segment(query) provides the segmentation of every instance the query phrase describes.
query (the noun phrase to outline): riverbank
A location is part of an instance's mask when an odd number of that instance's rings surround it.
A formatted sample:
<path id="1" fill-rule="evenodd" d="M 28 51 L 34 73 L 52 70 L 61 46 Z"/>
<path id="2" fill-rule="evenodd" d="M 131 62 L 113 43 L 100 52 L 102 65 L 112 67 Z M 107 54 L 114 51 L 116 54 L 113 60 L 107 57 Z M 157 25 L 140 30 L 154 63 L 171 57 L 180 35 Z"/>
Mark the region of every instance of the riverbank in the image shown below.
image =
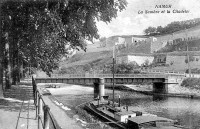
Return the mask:
<path id="1" fill-rule="evenodd" d="M 129 88 L 128 90 L 141 93 L 148 95 L 164 96 L 169 97 L 178 97 L 187 98 L 196 99 L 200 99 L 200 91 L 198 90 L 191 89 L 184 87 L 182 87 L 178 85 L 172 85 L 168 86 L 168 93 L 163 94 L 161 93 L 154 93 L 152 90 L 152 86 L 146 85 L 143 86 L 139 85 L 124 85 Z M 126 88 L 125 90 L 127 90 Z"/>

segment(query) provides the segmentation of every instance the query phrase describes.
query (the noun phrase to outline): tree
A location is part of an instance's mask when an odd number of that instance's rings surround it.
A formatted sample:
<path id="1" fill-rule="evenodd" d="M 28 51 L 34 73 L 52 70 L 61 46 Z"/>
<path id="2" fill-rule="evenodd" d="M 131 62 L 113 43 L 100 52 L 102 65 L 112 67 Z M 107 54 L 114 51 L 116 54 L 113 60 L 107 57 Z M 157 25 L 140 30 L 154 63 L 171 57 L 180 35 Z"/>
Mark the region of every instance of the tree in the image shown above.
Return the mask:
<path id="1" fill-rule="evenodd" d="M 100 40 L 100 42 L 104 42 L 106 39 L 106 37 L 102 37 L 98 40 Z"/>
<path id="2" fill-rule="evenodd" d="M 149 66 L 150 64 L 150 62 L 147 58 L 143 64 L 143 66 Z"/>
<path id="3" fill-rule="evenodd" d="M 195 61 L 195 57 L 190 55 L 189 56 L 189 62 L 188 59 L 185 59 L 185 63 L 188 64 L 186 63 L 191 62 Z"/>
<path id="4" fill-rule="evenodd" d="M 106 45 L 106 39 L 107 41 L 106 37 L 102 37 L 99 39 L 100 43 L 101 47 L 107 46 Z"/>
<path id="5" fill-rule="evenodd" d="M 93 40 L 93 38 L 99 38 L 98 31 L 96 25 L 96 20 L 99 21 L 110 22 L 112 18 L 117 17 L 117 12 L 121 11 L 125 8 L 127 4 L 126 0 L 107 0 L 109 1 L 101 0 L 75 0 L 45 1 L 29 0 L 28 2 L 24 2 L 24 0 L 18 1 L 8 1 L 3 3 L 2 8 L 2 27 L 3 35 L 8 32 L 8 42 L 10 49 L 9 59 L 11 60 L 12 71 L 17 68 L 19 69 L 22 63 L 26 67 L 32 67 L 39 68 L 46 72 L 49 76 L 53 69 L 57 68 L 60 58 L 68 53 L 64 46 L 68 45 L 74 49 L 81 49 L 86 50 L 86 45 L 85 40 Z M 15 70 L 13 77 L 17 76 L 19 70 Z M 4 43 L 0 42 L 5 46 L 5 41 Z M 21 64 L 18 62 L 22 62 Z"/>
<path id="6" fill-rule="evenodd" d="M 125 74 L 132 73 L 135 67 L 138 67 L 136 65 L 130 64 L 126 64 L 122 63 L 124 64 L 117 64 L 115 69 L 116 73 L 123 74 Z"/>
<path id="7" fill-rule="evenodd" d="M 150 35 L 154 33 L 156 33 L 156 28 L 154 27 L 148 27 L 148 28 L 144 30 L 144 32 L 146 35 Z"/>
<path id="8" fill-rule="evenodd" d="M 156 27 L 158 28 L 152 27 L 148 27 L 148 28 L 144 30 L 144 33 L 147 35 L 157 35 L 168 34 L 178 31 L 186 29 L 193 27 L 194 27 L 200 24 L 200 19 L 198 18 L 195 19 L 183 21 L 175 21 L 170 23 L 164 27 L 160 26 Z"/>
<path id="9" fill-rule="evenodd" d="M 156 28 L 156 32 L 160 34 L 164 33 L 163 32 L 163 27 L 161 26 L 159 26 Z"/>

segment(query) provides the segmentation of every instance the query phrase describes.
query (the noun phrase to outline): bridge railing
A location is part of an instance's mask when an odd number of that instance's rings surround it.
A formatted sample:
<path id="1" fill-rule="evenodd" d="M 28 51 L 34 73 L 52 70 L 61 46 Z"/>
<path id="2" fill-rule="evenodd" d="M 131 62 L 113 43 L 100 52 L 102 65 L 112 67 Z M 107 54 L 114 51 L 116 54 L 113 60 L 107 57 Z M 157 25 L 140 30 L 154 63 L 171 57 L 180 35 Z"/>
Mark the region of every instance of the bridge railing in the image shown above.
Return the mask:
<path id="1" fill-rule="evenodd" d="M 54 74 L 50 77 L 55 78 L 102 78 L 113 77 L 113 74 Z M 140 78 L 164 78 L 168 77 L 168 75 L 162 74 L 115 74 L 114 77 L 125 77 Z"/>
<path id="2" fill-rule="evenodd" d="M 200 78 L 200 74 L 188 74 L 187 72 L 186 77 L 199 78 Z"/>
<path id="3" fill-rule="evenodd" d="M 174 71 L 164 70 L 144 70 L 141 72 L 152 73 L 159 73 L 170 74 L 175 75 L 173 74 L 178 75 L 185 75 L 185 72 L 180 72 L 176 71 L 172 70 Z"/>

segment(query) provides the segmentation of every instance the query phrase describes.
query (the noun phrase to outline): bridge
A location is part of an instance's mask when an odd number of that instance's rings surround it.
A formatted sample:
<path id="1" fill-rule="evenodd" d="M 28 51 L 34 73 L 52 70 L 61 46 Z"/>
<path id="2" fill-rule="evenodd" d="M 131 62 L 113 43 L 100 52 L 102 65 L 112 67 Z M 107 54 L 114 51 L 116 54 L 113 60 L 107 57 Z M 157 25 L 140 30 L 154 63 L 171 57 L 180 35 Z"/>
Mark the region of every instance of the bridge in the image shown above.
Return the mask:
<path id="1" fill-rule="evenodd" d="M 36 78 L 36 83 L 64 83 L 69 84 L 88 85 L 94 85 L 94 83 L 100 83 L 99 79 L 103 79 L 102 83 L 103 82 L 106 85 L 112 85 L 114 80 L 114 84 L 116 85 L 121 84 L 126 84 L 145 83 L 152 83 L 153 85 L 153 92 L 158 93 L 167 93 L 168 91 L 168 84 L 177 84 L 181 82 L 185 76 L 184 76 L 181 74 L 176 74 L 178 75 L 172 74 L 174 75 L 166 74 L 115 74 L 114 79 L 112 74 L 67 74 L 63 75 L 53 75 L 52 77 L 46 78 Z"/>

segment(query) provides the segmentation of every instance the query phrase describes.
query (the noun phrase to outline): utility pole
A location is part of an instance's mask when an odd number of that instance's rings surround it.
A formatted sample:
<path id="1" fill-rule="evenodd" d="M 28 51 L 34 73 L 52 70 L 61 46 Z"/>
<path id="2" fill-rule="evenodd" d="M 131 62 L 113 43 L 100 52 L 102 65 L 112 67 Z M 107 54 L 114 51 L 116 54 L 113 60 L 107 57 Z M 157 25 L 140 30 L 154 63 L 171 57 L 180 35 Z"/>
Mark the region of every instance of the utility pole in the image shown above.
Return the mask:
<path id="1" fill-rule="evenodd" d="M 115 90 L 114 86 L 115 88 L 114 84 L 114 80 L 115 72 L 115 45 L 114 43 L 113 49 L 113 107 L 114 105 L 114 95 L 115 91 L 114 90 Z"/>

